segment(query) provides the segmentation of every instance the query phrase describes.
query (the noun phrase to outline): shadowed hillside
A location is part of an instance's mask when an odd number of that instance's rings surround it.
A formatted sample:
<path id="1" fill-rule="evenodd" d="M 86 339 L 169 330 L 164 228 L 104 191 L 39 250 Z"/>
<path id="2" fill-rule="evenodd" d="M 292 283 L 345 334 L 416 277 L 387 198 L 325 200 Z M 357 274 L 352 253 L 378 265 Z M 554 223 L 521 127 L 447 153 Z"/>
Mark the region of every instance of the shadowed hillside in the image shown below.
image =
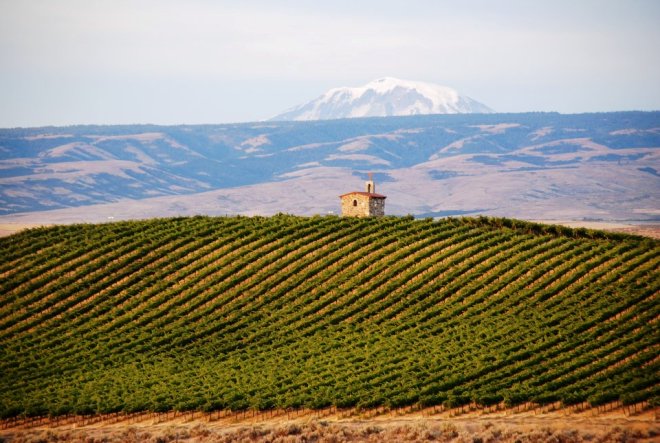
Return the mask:
<path id="1" fill-rule="evenodd" d="M 55 224 L 188 215 L 271 215 L 281 212 L 309 215 L 339 211 L 337 196 L 359 185 L 371 171 L 388 197 L 387 214 L 437 217 L 478 214 L 526 219 L 597 220 L 659 220 L 660 198 L 652 190 L 660 188 L 660 112 L 614 112 L 607 113 L 564 115 L 553 113 L 438 115 L 299 122 L 268 122 L 216 125 L 157 126 L 153 125 L 88 126 L 0 129 L 0 221 Z"/>
<path id="2" fill-rule="evenodd" d="M 657 241 L 624 235 L 533 224 L 506 219 L 475 219 L 415 220 L 408 218 L 358 219 L 277 215 L 273 217 L 182 218 L 34 229 L 0 239 L 0 393 L 1 416 L 133 411 L 267 409 L 277 407 L 443 405 L 550 402 L 602 404 L 616 399 L 628 404 L 644 400 L 658 404 L 658 306 L 660 247 Z"/>

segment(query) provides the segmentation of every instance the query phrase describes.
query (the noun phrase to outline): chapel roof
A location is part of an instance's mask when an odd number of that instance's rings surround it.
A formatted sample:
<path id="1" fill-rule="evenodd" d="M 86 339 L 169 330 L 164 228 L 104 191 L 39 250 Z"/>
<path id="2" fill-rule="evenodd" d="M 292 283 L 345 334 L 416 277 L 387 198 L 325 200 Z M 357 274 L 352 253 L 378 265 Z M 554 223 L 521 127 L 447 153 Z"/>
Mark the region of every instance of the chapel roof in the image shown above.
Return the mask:
<path id="1" fill-rule="evenodd" d="M 381 194 L 375 193 L 362 192 L 358 191 L 355 191 L 340 195 L 340 198 L 351 195 L 356 195 L 354 194 L 366 196 L 372 198 L 385 199 L 386 197 L 387 196 Z"/>

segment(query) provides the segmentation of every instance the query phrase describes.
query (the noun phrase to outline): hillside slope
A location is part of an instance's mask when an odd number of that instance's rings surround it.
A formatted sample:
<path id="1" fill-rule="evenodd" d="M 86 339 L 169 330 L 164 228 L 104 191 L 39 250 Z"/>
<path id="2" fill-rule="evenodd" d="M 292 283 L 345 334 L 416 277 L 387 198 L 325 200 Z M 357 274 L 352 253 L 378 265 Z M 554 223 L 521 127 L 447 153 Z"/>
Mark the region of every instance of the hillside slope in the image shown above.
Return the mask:
<path id="1" fill-rule="evenodd" d="M 0 129 L 0 222 L 60 224 L 189 215 L 271 215 L 281 212 L 310 215 L 339 211 L 339 195 L 361 187 L 369 172 L 373 172 L 381 192 L 388 196 L 386 213 L 392 215 L 441 216 L 478 214 L 526 219 L 577 220 L 660 220 L 660 186 L 660 112 L 617 112 L 597 114 L 562 115 L 557 113 L 432 115 L 297 122 L 271 122 L 213 125 L 158 126 L 152 125 L 88 126 Z"/>
<path id="2" fill-rule="evenodd" d="M 41 228 L 0 239 L 0 414 L 4 416 L 151 410 L 232 409 L 310 406 L 435 404 L 549 402 L 560 400 L 567 404 L 588 401 L 595 405 L 618 399 L 628 402 L 658 399 L 658 315 L 660 244 L 655 240 L 497 219 L 413 220 L 409 218 L 351 219 L 332 217 L 279 217 L 186 218 Z"/>

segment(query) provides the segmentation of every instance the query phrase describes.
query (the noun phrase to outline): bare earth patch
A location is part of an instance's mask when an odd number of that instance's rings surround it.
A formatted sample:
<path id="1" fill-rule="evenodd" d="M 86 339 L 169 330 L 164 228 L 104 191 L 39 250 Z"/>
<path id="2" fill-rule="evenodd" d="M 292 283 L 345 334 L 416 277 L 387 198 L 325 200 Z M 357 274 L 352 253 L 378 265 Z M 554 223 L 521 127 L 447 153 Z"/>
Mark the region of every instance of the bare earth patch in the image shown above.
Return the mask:
<path id="1" fill-rule="evenodd" d="M 421 442 L 425 441 L 482 443 L 493 442 L 660 442 L 659 408 L 655 408 L 628 416 L 622 409 L 601 413 L 591 409 L 581 412 L 558 411 L 552 412 L 527 411 L 517 412 L 511 410 L 489 413 L 478 411 L 455 415 L 450 411 L 436 412 L 432 409 L 404 413 L 373 410 L 360 412 L 323 410 L 317 411 L 271 411 L 263 413 L 234 414 L 226 412 L 207 414 L 140 414 L 129 416 L 104 416 L 102 421 L 55 423 L 8 427 L 8 422 L 3 423 L 0 439 L 11 442 L 52 442 L 61 441 L 84 442 L 290 442 Z"/>
<path id="2" fill-rule="evenodd" d="M 583 228 L 625 233 L 660 239 L 660 224 L 655 223 L 631 222 L 615 222 L 593 221 L 552 220 L 531 220 L 539 223 L 556 224 L 574 228 Z"/>
<path id="3" fill-rule="evenodd" d="M 643 236 L 660 239 L 660 225 L 637 225 L 639 226 L 634 226 L 617 229 L 614 229 L 614 231 Z"/>
<path id="4" fill-rule="evenodd" d="M 23 230 L 43 226 L 48 226 L 47 224 L 29 223 L 0 223 L 0 237 L 7 236 Z"/>

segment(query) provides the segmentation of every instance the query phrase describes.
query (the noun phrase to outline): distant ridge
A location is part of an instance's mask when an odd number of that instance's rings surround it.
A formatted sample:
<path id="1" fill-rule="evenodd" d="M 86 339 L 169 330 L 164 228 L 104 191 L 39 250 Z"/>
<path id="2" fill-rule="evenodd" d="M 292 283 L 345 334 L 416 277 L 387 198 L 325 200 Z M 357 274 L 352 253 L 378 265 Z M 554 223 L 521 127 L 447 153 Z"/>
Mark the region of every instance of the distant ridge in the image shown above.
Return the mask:
<path id="1" fill-rule="evenodd" d="M 564 115 L 555 113 L 430 115 L 293 122 L 246 123 L 227 125 L 156 126 L 143 125 L 0 129 L 0 218 L 3 223 L 42 223 L 83 222 L 185 215 L 261 214 L 292 213 L 303 215 L 322 214 L 338 210 L 337 196 L 359 184 L 373 171 L 388 199 L 388 214 L 440 217 L 473 214 L 508 216 L 524 219 L 615 221 L 660 221 L 660 194 L 649 191 L 660 187 L 658 160 L 660 153 L 660 112 L 617 112 L 597 114 Z"/>
<path id="2" fill-rule="evenodd" d="M 490 113 L 494 112 L 491 108 L 477 101 L 462 95 L 452 88 L 431 83 L 405 80 L 385 76 L 360 87 L 341 87 L 331 89 L 316 99 L 288 110 L 272 118 L 271 120 L 293 120 L 298 121 L 369 117 L 402 116 L 430 114 L 447 114 Z"/>

